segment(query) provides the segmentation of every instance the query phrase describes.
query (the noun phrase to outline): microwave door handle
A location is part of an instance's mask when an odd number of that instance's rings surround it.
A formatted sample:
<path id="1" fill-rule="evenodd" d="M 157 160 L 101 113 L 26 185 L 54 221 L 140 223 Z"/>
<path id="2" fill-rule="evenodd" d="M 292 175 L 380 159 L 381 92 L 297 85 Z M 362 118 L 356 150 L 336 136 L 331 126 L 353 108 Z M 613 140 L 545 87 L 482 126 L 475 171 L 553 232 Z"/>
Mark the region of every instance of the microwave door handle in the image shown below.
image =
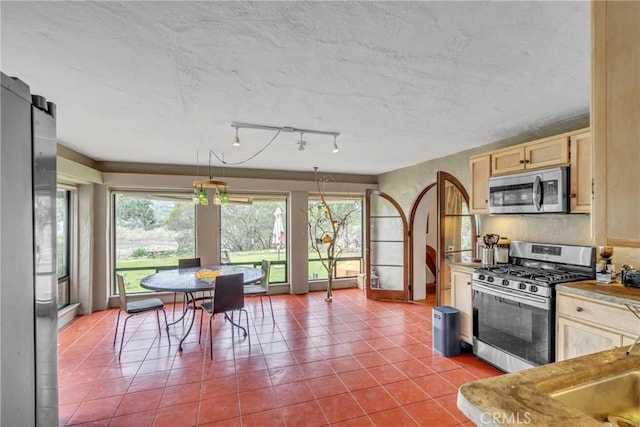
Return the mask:
<path id="1" fill-rule="evenodd" d="M 541 176 L 536 176 L 533 188 L 533 201 L 535 205 L 537 211 L 541 211 L 542 187 L 542 181 L 540 177 Z"/>

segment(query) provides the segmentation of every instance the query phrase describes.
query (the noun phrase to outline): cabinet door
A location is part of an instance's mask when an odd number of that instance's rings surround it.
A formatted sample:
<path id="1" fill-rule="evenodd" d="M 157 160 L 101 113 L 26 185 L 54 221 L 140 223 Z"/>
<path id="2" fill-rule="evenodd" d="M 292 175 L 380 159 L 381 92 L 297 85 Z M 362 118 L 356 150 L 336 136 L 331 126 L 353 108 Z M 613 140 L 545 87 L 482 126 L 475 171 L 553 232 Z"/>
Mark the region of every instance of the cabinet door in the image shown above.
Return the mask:
<path id="1" fill-rule="evenodd" d="M 569 160 L 569 140 L 566 136 L 561 138 L 555 139 L 549 141 L 536 143 L 525 146 L 525 169 L 535 169 L 568 164 Z"/>
<path id="2" fill-rule="evenodd" d="M 524 170 L 525 166 L 525 154 L 524 147 L 518 147 L 497 151 L 491 153 L 491 174 L 493 175 Z"/>
<path id="3" fill-rule="evenodd" d="M 470 164 L 471 193 L 470 202 L 470 212 L 476 214 L 488 214 L 488 179 L 491 173 L 491 154 L 483 154 L 485 155 L 470 157 Z"/>
<path id="4" fill-rule="evenodd" d="M 571 213 L 589 213 L 591 210 L 591 183 L 592 179 L 591 164 L 592 157 L 591 154 L 591 143 L 590 132 L 583 133 L 571 136 L 570 144 L 571 184 Z"/>
<path id="5" fill-rule="evenodd" d="M 473 322 L 472 289 L 471 282 L 473 276 L 469 273 L 451 269 L 451 302 L 453 306 L 460 310 L 461 338 L 469 344 L 472 344 L 473 332 Z"/>
<path id="6" fill-rule="evenodd" d="M 640 85 L 637 80 L 640 73 L 640 15 L 640 1 L 610 1 L 604 2 L 594 1 L 592 5 L 592 53 L 592 136 L 594 140 L 594 157 L 600 161 L 594 162 L 595 187 L 594 192 L 594 213 L 595 241 L 599 244 L 607 243 L 613 246 L 640 247 L 640 182 L 638 167 L 640 156 L 640 119 Z"/>
<path id="7" fill-rule="evenodd" d="M 622 335 L 579 322 L 562 317 L 557 317 L 557 336 L 556 361 L 559 361 L 606 350 L 621 346 L 622 342 Z"/>

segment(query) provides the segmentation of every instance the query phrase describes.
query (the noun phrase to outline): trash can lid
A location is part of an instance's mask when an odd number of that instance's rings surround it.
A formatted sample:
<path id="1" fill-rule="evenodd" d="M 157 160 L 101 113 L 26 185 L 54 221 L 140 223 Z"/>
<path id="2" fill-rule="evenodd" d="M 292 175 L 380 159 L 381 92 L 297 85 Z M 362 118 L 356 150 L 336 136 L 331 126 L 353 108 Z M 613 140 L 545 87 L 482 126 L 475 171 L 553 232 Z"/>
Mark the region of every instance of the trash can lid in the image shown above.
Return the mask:
<path id="1" fill-rule="evenodd" d="M 439 307 L 434 307 L 433 310 L 436 311 L 443 313 L 459 313 L 459 309 L 449 306 L 437 306 Z"/>

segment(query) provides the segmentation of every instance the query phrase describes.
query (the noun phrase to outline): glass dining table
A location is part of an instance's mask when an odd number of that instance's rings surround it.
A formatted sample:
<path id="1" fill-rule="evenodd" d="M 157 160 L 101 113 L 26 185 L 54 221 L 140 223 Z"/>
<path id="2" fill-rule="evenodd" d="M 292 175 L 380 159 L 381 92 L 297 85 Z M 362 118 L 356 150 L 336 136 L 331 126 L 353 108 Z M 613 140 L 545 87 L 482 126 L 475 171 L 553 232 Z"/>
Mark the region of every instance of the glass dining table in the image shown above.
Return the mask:
<path id="1" fill-rule="evenodd" d="M 173 325 L 183 320 L 189 311 L 193 311 L 189 324 L 179 343 L 179 351 L 183 350 L 182 344 L 192 329 L 195 320 L 196 300 L 194 294 L 201 292 L 215 291 L 215 278 L 220 275 L 243 273 L 243 280 L 245 285 L 260 282 L 264 276 L 265 272 L 261 269 L 241 266 L 223 265 L 209 266 L 166 270 L 144 277 L 140 283 L 143 288 L 160 292 L 180 292 L 185 294 L 187 307 L 186 306 L 181 317 L 168 325 Z"/>

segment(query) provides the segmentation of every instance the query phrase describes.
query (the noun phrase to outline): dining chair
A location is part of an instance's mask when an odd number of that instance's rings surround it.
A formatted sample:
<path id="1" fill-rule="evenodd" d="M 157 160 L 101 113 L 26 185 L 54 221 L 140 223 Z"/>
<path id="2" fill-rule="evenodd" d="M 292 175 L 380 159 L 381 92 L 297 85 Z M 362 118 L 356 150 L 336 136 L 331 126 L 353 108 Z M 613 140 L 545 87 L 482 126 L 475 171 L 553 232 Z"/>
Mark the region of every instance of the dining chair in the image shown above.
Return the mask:
<path id="1" fill-rule="evenodd" d="M 159 331 L 159 335 L 161 335 L 161 328 L 160 324 L 159 311 L 164 313 L 167 336 L 170 345 L 169 330 L 166 313 L 163 302 L 158 298 L 150 298 L 128 302 L 125 286 L 124 277 L 120 274 L 116 274 L 121 308 L 118 313 L 113 344 L 115 347 L 119 323 L 120 316 L 123 311 L 128 314 L 124 322 L 118 359 L 120 360 L 124 341 L 127 322 L 129 318 L 138 314 L 155 311 L 156 313 Z"/>
<path id="2" fill-rule="evenodd" d="M 244 330 L 244 336 L 248 338 L 249 346 L 250 344 L 249 321 L 248 313 L 244 307 L 244 294 L 243 289 L 244 273 L 236 273 L 238 274 L 221 275 L 216 277 L 215 282 L 215 287 L 212 299 L 201 304 L 200 308 L 210 314 L 209 321 L 209 334 L 211 357 L 213 359 L 212 320 L 216 314 L 224 313 L 226 318 L 231 322 L 232 332 L 232 338 L 234 335 L 234 327 Z M 242 311 L 246 317 L 246 329 L 241 326 Z M 235 323 L 233 319 L 233 312 L 239 310 L 238 323 Z M 200 335 L 201 337 L 202 321 L 202 315 L 201 313 Z M 231 312 L 231 317 L 227 316 Z"/>
<path id="3" fill-rule="evenodd" d="M 264 272 L 264 276 L 262 280 L 257 283 L 244 285 L 244 296 L 259 296 L 261 305 L 262 313 L 264 318 L 264 308 L 262 299 L 265 295 L 269 298 L 269 302 L 273 321 L 275 324 L 275 319 L 270 295 L 269 290 L 269 278 L 271 262 L 267 260 L 262 260 L 261 267 Z"/>
<path id="4" fill-rule="evenodd" d="M 199 257 L 194 258 L 186 258 L 178 259 L 178 269 L 184 269 L 188 268 L 201 267 L 201 261 Z M 175 309 L 177 297 L 177 292 L 174 292 L 173 305 L 173 320 L 175 320 Z M 186 297 L 183 293 L 183 313 L 186 309 Z"/>

